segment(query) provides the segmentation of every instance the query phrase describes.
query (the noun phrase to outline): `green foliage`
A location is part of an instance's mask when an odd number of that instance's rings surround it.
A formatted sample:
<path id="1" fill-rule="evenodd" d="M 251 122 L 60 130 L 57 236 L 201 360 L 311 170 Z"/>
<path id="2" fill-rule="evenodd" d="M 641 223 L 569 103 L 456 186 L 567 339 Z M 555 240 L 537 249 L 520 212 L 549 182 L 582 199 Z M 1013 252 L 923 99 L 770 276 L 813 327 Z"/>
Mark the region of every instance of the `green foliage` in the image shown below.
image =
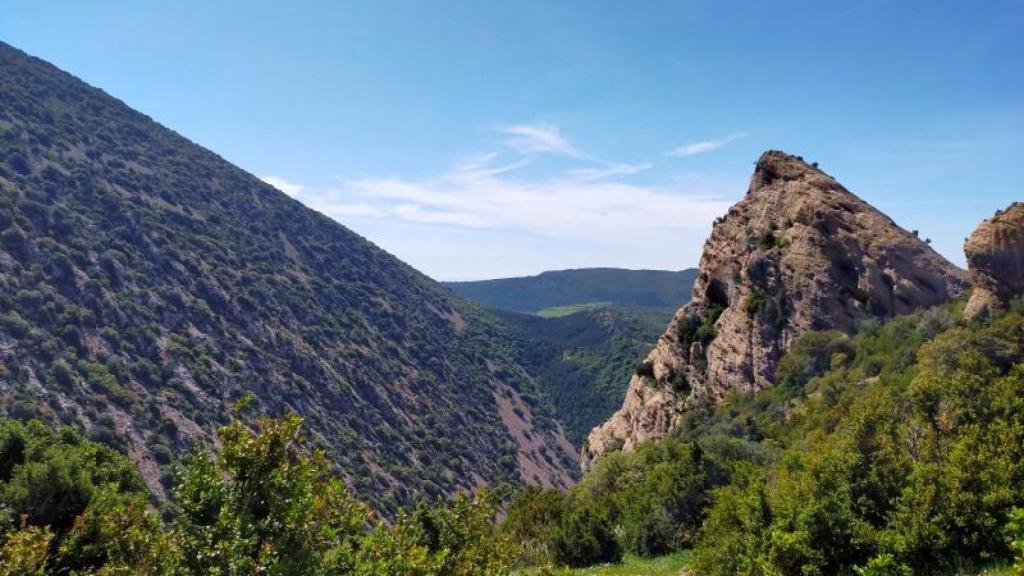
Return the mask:
<path id="1" fill-rule="evenodd" d="M 0 549 L 0 574 L 15 576 L 46 576 L 47 553 L 54 534 L 47 529 L 34 526 L 29 526 L 25 528 L 5 534 Z"/>
<path id="2" fill-rule="evenodd" d="M 821 375 L 831 367 L 841 368 L 843 362 L 854 353 L 847 337 L 839 331 L 809 332 L 797 340 L 779 363 L 775 375 L 776 385 L 791 394 L 801 394 L 805 385 L 813 378 Z"/>
<path id="3" fill-rule="evenodd" d="M 513 501 L 503 527 L 521 547 L 523 564 L 552 563 L 571 566 L 583 566 L 610 561 L 625 552 L 639 556 L 650 557 L 680 550 L 692 545 L 714 487 L 722 478 L 721 472 L 696 445 L 675 438 L 654 444 L 643 444 L 633 453 L 611 453 L 599 460 L 595 468 L 567 494 L 549 490 L 529 489 L 519 494 Z"/>
<path id="4" fill-rule="evenodd" d="M 576 446 L 580 446 L 592 428 L 605 420 L 620 407 L 625 390 L 638 361 L 649 351 L 672 317 L 672 312 L 656 312 L 613 306 L 555 318 L 543 318 L 520 314 L 504 313 L 500 316 L 508 327 L 507 340 L 515 347 L 514 355 L 533 378 L 544 395 L 552 401 L 556 416 L 568 439 Z"/>
<path id="5" fill-rule="evenodd" d="M 105 490 L 123 494 L 143 494 L 145 490 L 133 464 L 115 451 L 87 441 L 72 431 L 55 432 L 36 422 L 26 424 L 0 420 L 0 504 L 34 525 L 51 527 L 59 537 L 64 535 L 76 517 L 83 513 L 98 491 Z"/>
<path id="6" fill-rule="evenodd" d="M 216 455 L 199 450 L 182 469 L 169 509 L 172 518 L 165 525 L 148 501 L 127 461 L 106 448 L 67 432 L 54 432 L 37 423 L 26 425 L 3 421 L 4 458 L 15 460 L 5 494 L 39 463 L 75 461 L 79 470 L 76 486 L 31 485 L 33 493 L 50 493 L 50 498 L 5 498 L 3 510 L 7 513 L 0 525 L 0 573 L 51 576 L 67 574 L 170 576 L 316 575 L 495 576 L 507 574 L 516 547 L 495 523 L 499 500 L 488 490 L 474 496 L 462 495 L 434 507 L 420 506 L 412 513 L 399 513 L 391 524 L 374 519 L 367 507 L 355 499 L 331 470 L 322 452 L 308 451 L 299 432 L 301 420 L 293 415 L 276 420 L 261 419 L 253 430 L 236 421 L 220 430 L 221 451 Z M 40 500 L 50 503 L 63 493 L 75 497 L 63 506 L 47 506 L 47 516 L 34 512 Z M 21 438 L 23 449 L 12 449 L 14 437 Z M 24 525 L 16 525 L 12 518 L 23 518 Z"/>
<path id="7" fill-rule="evenodd" d="M 759 292 L 749 295 L 744 304 L 744 308 L 748 315 L 754 316 L 768 304 L 769 297 L 762 293 Z"/>
<path id="8" fill-rule="evenodd" d="M 1013 543 L 1011 510 L 1024 504 L 1024 316 L 1016 312 L 1005 313 L 984 323 L 958 325 L 951 310 L 939 308 L 896 319 L 885 325 L 869 325 L 851 340 L 838 333 L 811 333 L 801 338 L 778 366 L 776 387 L 759 394 L 739 395 L 682 431 L 720 458 L 729 453 L 718 449 L 727 436 L 754 448 L 746 452 L 733 452 L 729 484 L 715 492 L 714 501 L 697 542 L 692 569 L 696 575 L 768 574 L 850 574 L 879 575 L 942 574 L 1009 558 Z"/>
<path id="9" fill-rule="evenodd" d="M 433 573 L 439 576 L 460 576 L 464 574 L 472 574 L 478 576 L 505 576 L 516 549 L 508 534 L 498 530 L 495 519 L 499 503 L 495 493 L 485 490 L 472 497 L 462 494 L 442 506 L 428 507 L 421 504 L 412 516 L 411 521 L 419 531 L 428 551 L 434 555 L 437 565 Z"/>
<path id="10" fill-rule="evenodd" d="M 552 558 L 556 563 L 572 567 L 579 567 L 602 563 L 616 562 L 622 558 L 622 548 L 612 532 L 612 526 L 605 512 L 592 503 L 580 502 L 568 509 L 553 531 L 550 543 Z"/>
<path id="11" fill-rule="evenodd" d="M 1015 568 L 1018 576 L 1024 576 L 1024 508 L 1016 508 L 1010 511 L 1009 518 L 1004 531 L 1010 547 L 1014 554 Z"/>
<path id="12" fill-rule="evenodd" d="M 72 528 L 61 544 L 56 558 L 52 560 L 54 573 L 86 572 L 86 567 L 100 574 L 132 574 L 142 576 L 172 574 L 180 564 L 180 550 L 173 545 L 168 534 L 161 532 L 159 517 L 142 494 L 125 495 L 112 490 L 107 486 L 99 491 L 82 514 L 77 517 Z"/>
<path id="13" fill-rule="evenodd" d="M 551 561 L 553 553 L 550 547 L 555 531 L 571 503 L 567 494 L 559 490 L 543 489 L 531 486 L 524 489 L 514 496 L 508 507 L 507 516 L 502 526 L 503 530 L 515 542 L 519 543 L 517 564 L 524 566 L 542 565 Z"/>
<path id="14" fill-rule="evenodd" d="M 873 558 L 863 567 L 854 567 L 854 571 L 857 576 L 912 576 L 913 572 L 909 567 L 904 564 L 899 563 L 892 554 L 884 553 Z"/>
<path id="15" fill-rule="evenodd" d="M 705 312 L 702 323 L 695 333 L 694 338 L 695 340 L 705 344 L 713 340 L 716 334 L 715 329 L 716 322 L 724 311 L 725 307 L 718 304 L 711 304 Z"/>
<path id="16" fill-rule="evenodd" d="M 198 453 L 186 468 L 175 489 L 175 501 L 181 512 L 176 524 L 176 539 L 182 551 L 186 569 L 195 574 L 239 574 L 261 572 L 277 574 L 310 574 L 342 568 L 347 560 L 343 545 L 347 539 L 358 533 L 365 516 L 365 509 L 348 494 L 341 482 L 333 477 L 322 452 L 298 459 L 292 451 L 292 446 L 299 441 L 298 431 L 301 421 L 298 417 L 288 416 L 281 420 L 261 420 L 258 433 L 236 422 L 221 430 L 222 451 L 217 459 Z"/>
<path id="17" fill-rule="evenodd" d="M 685 350 L 689 350 L 691 343 L 698 342 L 705 345 L 716 337 L 715 324 L 725 309 L 725 306 L 712 302 L 701 317 L 693 314 L 681 318 L 676 327 L 677 334 L 681 347 Z"/>

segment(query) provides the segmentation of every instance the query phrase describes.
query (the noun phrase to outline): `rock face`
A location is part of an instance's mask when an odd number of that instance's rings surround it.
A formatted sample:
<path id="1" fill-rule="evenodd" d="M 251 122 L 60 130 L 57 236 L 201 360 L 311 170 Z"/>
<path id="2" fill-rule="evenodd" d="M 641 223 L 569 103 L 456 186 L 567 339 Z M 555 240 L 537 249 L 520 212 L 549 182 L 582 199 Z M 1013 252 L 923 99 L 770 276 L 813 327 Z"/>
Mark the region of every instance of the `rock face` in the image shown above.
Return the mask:
<path id="1" fill-rule="evenodd" d="M 985 312 L 1005 306 L 1009 299 L 1024 292 L 1024 203 L 1015 202 L 1006 209 L 998 212 L 990 219 L 984 220 L 966 242 L 965 249 L 973 290 L 964 314 L 966 318 L 972 318 Z"/>
<path id="2" fill-rule="evenodd" d="M 841 186 L 836 180 L 799 158 L 771 150 L 760 157 L 745 198 L 717 220 L 704 248 L 691 302 L 677 312 L 675 318 L 631 380 L 623 407 L 606 422 L 592 431 L 581 452 L 584 471 L 604 452 L 664 437 L 689 407 L 716 403 L 729 389 L 757 390 L 772 385 L 777 361 L 799 335 L 807 331 L 836 329 L 852 333 L 865 318 L 887 318 L 946 301 L 962 292 L 967 285 L 964 273 L 907 230 Z"/>

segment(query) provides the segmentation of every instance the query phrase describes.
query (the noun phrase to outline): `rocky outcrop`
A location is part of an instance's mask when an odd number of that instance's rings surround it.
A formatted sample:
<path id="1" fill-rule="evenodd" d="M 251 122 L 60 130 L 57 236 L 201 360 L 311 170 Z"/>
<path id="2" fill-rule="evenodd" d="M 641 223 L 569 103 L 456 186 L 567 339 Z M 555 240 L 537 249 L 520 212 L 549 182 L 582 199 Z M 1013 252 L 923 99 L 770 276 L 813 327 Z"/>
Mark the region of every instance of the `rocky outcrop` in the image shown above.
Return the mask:
<path id="1" fill-rule="evenodd" d="M 791 155 L 771 150 L 760 157 L 746 196 L 717 221 L 705 245 L 691 302 L 681 309 L 632 379 L 622 408 L 606 422 L 592 431 L 581 452 L 584 470 L 603 453 L 665 436 L 689 407 L 716 403 L 729 389 L 757 390 L 772 385 L 777 361 L 799 335 L 807 331 L 832 329 L 853 332 L 864 319 L 891 317 L 945 301 L 961 293 L 967 285 L 964 273 L 930 248 L 928 244 L 844 188 L 829 175 Z"/>
<path id="2" fill-rule="evenodd" d="M 965 243 L 965 252 L 968 263 L 972 292 L 964 313 L 966 318 L 972 318 L 990 311 L 1004 307 L 1011 298 L 1024 292 L 1024 203 L 1014 202 L 1006 209 L 998 212 L 991 218 L 983 221 Z"/>

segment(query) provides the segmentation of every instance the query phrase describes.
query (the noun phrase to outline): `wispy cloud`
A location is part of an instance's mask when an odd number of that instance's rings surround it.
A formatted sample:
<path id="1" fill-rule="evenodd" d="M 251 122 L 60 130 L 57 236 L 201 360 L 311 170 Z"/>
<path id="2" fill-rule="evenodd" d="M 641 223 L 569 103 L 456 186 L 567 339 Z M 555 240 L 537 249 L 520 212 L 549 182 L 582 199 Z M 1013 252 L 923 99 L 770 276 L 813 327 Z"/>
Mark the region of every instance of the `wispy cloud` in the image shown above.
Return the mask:
<path id="1" fill-rule="evenodd" d="M 515 124 L 498 126 L 496 130 L 505 135 L 504 144 L 524 155 L 539 154 L 554 154 L 577 158 L 581 158 L 585 155 L 565 138 L 556 125 L 545 123 L 534 123 L 532 124 Z"/>
<path id="2" fill-rule="evenodd" d="M 551 237 L 605 240 L 641 231 L 645 234 L 660 230 L 701 228 L 726 210 L 729 203 L 719 196 L 717 191 L 682 189 L 677 186 L 641 186 L 598 178 L 599 174 L 565 174 L 526 182 L 505 177 L 493 162 L 480 162 L 468 170 L 462 165 L 437 177 L 428 179 L 370 178 L 347 180 L 342 188 L 328 192 L 312 206 L 331 216 L 344 217 L 335 211 L 336 206 L 348 207 L 353 200 L 377 208 L 373 217 L 397 219 L 415 223 L 454 226 L 478 229 L 510 229 Z M 643 165 L 621 165 L 609 170 L 625 175 L 644 169 Z"/>
<path id="3" fill-rule="evenodd" d="M 732 142 L 745 136 L 745 133 L 736 133 L 719 139 L 690 143 L 666 152 L 664 156 L 673 157 L 687 157 L 705 153 L 721 148 Z"/>
<path id="4" fill-rule="evenodd" d="M 467 156 L 450 168 L 432 177 L 410 178 L 398 176 L 349 178 L 333 189 L 304 190 L 302 200 L 315 209 L 344 222 L 370 219 L 477 230 L 508 230 L 542 237 L 605 242 L 614 238 L 629 239 L 634 235 L 702 229 L 728 208 L 727 195 L 732 189 L 699 176 L 670 179 L 664 184 L 637 184 L 628 177 L 653 169 L 653 162 L 630 163 L 609 161 L 585 152 L 563 136 L 558 127 L 550 124 L 514 124 L 496 128 L 504 137 L 502 150 Z M 262 179 L 293 195 L 305 187 L 273 176 Z M 554 166 L 549 162 L 539 170 L 525 169 L 534 163 L 541 164 L 538 154 L 560 156 Z M 705 150 L 742 136 L 735 135 L 700 147 Z"/>
<path id="5" fill-rule="evenodd" d="M 261 180 L 290 196 L 295 196 L 304 190 L 304 186 L 296 183 L 290 182 L 282 178 L 275 176 L 260 176 Z"/>
<path id="6" fill-rule="evenodd" d="M 524 158 L 506 162 L 495 164 L 494 161 L 500 159 L 500 154 L 496 153 L 489 153 L 473 156 L 468 158 L 456 166 L 455 171 L 466 175 L 487 176 L 497 176 L 529 165 L 529 160 Z"/>
<path id="7" fill-rule="evenodd" d="M 636 174 L 643 171 L 649 170 L 653 165 L 649 163 L 636 164 L 620 163 L 607 163 L 604 167 L 584 168 L 570 170 L 569 174 L 585 181 L 591 181 L 609 178 L 628 176 Z"/>

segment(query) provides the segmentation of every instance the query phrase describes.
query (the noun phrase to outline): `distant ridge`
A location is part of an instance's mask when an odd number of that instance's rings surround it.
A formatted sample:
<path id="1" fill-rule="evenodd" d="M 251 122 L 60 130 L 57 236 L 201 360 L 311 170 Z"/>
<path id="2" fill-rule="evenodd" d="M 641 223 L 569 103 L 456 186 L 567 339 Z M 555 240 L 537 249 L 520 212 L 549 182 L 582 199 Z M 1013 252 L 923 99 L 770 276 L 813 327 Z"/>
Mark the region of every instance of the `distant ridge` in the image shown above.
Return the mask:
<path id="1" fill-rule="evenodd" d="M 634 270 L 615 268 L 585 268 L 544 272 L 534 276 L 463 282 L 443 282 L 444 285 L 465 298 L 502 310 L 532 314 L 547 308 L 592 303 L 606 303 L 611 305 L 643 308 L 676 309 L 689 300 L 691 290 L 697 275 L 696 268 L 677 271 L 649 270 Z"/>

